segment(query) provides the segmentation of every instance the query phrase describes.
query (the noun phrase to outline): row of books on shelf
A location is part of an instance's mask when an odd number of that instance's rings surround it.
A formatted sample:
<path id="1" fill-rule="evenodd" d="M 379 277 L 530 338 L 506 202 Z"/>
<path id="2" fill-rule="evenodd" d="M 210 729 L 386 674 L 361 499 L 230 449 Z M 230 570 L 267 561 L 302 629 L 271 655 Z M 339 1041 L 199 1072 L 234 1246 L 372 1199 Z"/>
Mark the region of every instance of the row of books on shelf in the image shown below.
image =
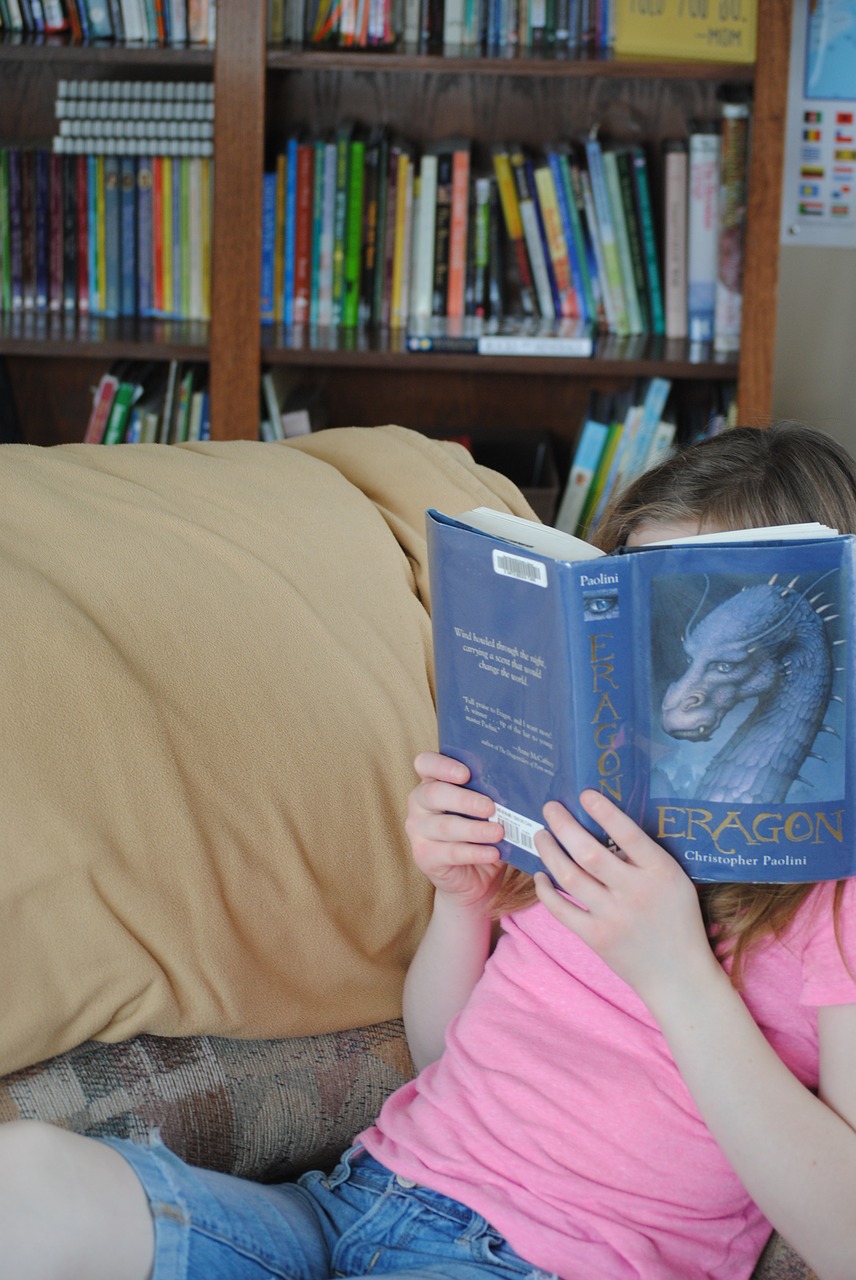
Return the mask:
<path id="1" fill-rule="evenodd" d="M 268 15 L 268 40 L 271 45 L 332 45 L 343 48 L 368 48 L 400 44 L 408 48 L 427 50 L 441 49 L 475 53 L 522 50 L 538 53 L 568 53 L 610 49 L 614 42 L 616 0 L 375 0 L 270 0 Z"/>
<path id="2" fill-rule="evenodd" d="M 349 120 L 328 135 L 295 130 L 264 174 L 261 292 L 261 320 L 289 325 L 408 328 L 411 350 L 501 350 L 491 343 L 505 318 L 577 323 L 564 334 L 582 339 L 580 354 L 590 353 L 592 331 L 620 335 L 652 334 L 710 343 L 727 352 L 739 346 L 749 115 L 748 103 L 722 103 L 722 118 L 664 146 L 662 190 L 655 190 L 645 147 L 602 140 L 594 129 L 582 140 L 556 142 L 537 149 L 499 143 L 484 157 L 467 138 L 451 138 L 420 149 L 385 127 L 362 128 Z"/>
<path id="3" fill-rule="evenodd" d="M 671 400 L 672 380 L 657 377 L 637 381 L 632 387 L 613 393 L 593 392 L 580 433 L 553 524 L 564 532 L 586 539 L 595 529 L 610 498 L 640 474 L 664 460 L 676 448 L 716 434 L 736 423 L 736 384 L 728 382 L 711 384 L 708 396 L 692 406 L 681 406 L 680 413 Z"/>
<path id="4" fill-rule="evenodd" d="M 216 0 L 0 0 L 0 34 L 70 38 L 76 41 L 111 41 L 167 45 L 214 44 L 216 37 Z"/>
<path id="5" fill-rule="evenodd" d="M 174 360 L 168 361 L 117 361 L 100 379 L 93 393 L 93 402 L 83 438 L 85 444 L 172 444 L 210 440 L 210 409 L 208 369 L 206 364 Z M 259 439 L 270 441 L 303 435 L 326 425 L 319 387 L 305 388 L 292 370 L 278 367 L 264 370 L 261 378 Z"/>
<path id="6" fill-rule="evenodd" d="M 0 147 L 0 310 L 8 312 L 87 313 L 96 316 L 145 316 L 204 321 L 210 317 L 210 249 L 212 218 L 212 160 L 205 156 L 174 156 L 158 154 L 70 153 L 24 148 Z"/>

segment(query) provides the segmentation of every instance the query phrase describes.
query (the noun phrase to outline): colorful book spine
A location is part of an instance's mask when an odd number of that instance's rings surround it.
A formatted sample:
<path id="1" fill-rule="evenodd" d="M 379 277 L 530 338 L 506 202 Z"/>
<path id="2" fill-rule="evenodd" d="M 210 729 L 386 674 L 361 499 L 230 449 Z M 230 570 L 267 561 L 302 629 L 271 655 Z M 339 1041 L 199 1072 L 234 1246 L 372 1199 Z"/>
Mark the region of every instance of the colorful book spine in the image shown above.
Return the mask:
<path id="1" fill-rule="evenodd" d="M 643 318 L 636 286 L 636 276 L 632 256 L 625 207 L 622 195 L 617 154 L 613 148 L 602 149 L 603 171 L 618 256 L 622 290 L 625 301 L 628 333 L 639 334 L 644 331 Z"/>
<path id="2" fill-rule="evenodd" d="M 292 325 L 294 317 L 294 294 L 295 244 L 297 213 L 297 168 L 298 142 L 297 136 L 293 136 L 288 139 L 286 150 L 286 205 L 283 280 L 283 318 L 286 325 Z"/>
<path id="3" fill-rule="evenodd" d="M 277 175 L 275 171 L 265 171 L 262 176 L 262 223 L 260 289 L 260 318 L 263 323 L 272 323 L 275 318 L 275 303 L 274 299 L 275 273 L 274 261 L 275 253 Z"/>
<path id="4" fill-rule="evenodd" d="M 48 252 L 49 250 L 48 310 L 54 313 L 63 311 L 64 281 L 64 157 L 56 153 L 49 153 L 49 198 Z"/>
<path id="5" fill-rule="evenodd" d="M 297 187 L 294 276 L 293 322 L 296 326 L 308 324 L 310 296 L 314 178 L 314 146 L 309 140 L 301 140 L 297 150 Z"/>
<path id="6" fill-rule="evenodd" d="M 622 148 L 614 152 L 618 183 L 635 296 L 642 333 L 652 332 L 651 310 L 641 229 L 633 185 L 632 160 L 627 150 Z"/>
<path id="7" fill-rule="evenodd" d="M 585 141 L 588 170 L 603 264 L 604 277 L 602 281 L 607 317 L 610 330 L 620 336 L 627 335 L 630 331 L 616 234 L 606 182 L 601 144 L 595 136 L 591 135 Z"/>
<path id="8" fill-rule="evenodd" d="M 412 312 L 415 316 L 424 317 L 432 314 L 433 297 L 435 225 L 438 161 L 436 153 L 424 152 L 420 159 L 419 218 L 414 247 L 414 283 Z"/>
<path id="9" fill-rule="evenodd" d="M 72 158 L 76 161 L 77 175 L 76 189 L 77 195 L 77 302 L 78 310 L 83 314 L 89 313 L 91 306 L 89 287 L 90 278 L 89 261 L 89 250 L 90 240 L 88 228 L 89 210 L 88 186 L 89 176 L 89 163 L 86 155 L 79 155 Z"/>
<path id="10" fill-rule="evenodd" d="M 452 183 L 452 152 L 446 144 L 438 148 L 434 231 L 432 314 L 442 316 L 446 314 L 448 291 L 449 248 L 451 215 Z"/>
<path id="11" fill-rule="evenodd" d="M 323 220 L 325 143 L 323 138 L 318 138 L 314 143 L 313 173 L 311 256 L 310 265 L 310 292 L 309 323 L 317 326 L 320 300 L 321 248 L 323 230 Z"/>
<path id="12" fill-rule="evenodd" d="M 509 156 L 517 197 L 525 244 L 535 288 L 539 314 L 543 318 L 555 318 L 556 313 L 551 282 L 547 264 L 547 259 L 535 204 L 526 171 L 526 157 L 521 147 L 514 145 L 509 148 Z"/>
<path id="13" fill-rule="evenodd" d="M 137 161 L 137 300 L 138 314 L 142 316 L 150 316 L 154 310 L 153 293 L 153 191 L 152 157 L 144 156 Z"/>
<path id="14" fill-rule="evenodd" d="M 554 526 L 570 534 L 576 534 L 584 508 L 586 498 L 594 478 L 609 435 L 609 424 L 590 417 L 585 420 L 574 454 L 565 488 L 557 510 Z"/>

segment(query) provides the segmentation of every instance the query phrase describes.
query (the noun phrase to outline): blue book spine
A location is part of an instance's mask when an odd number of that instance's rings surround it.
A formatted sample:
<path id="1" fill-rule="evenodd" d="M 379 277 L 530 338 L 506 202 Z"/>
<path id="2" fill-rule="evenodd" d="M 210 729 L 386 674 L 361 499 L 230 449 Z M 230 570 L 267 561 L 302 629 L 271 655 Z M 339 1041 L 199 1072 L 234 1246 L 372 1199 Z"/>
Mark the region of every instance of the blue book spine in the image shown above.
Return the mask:
<path id="1" fill-rule="evenodd" d="M 138 314 L 145 317 L 153 315 L 153 174 L 151 157 L 146 156 L 138 158 L 137 167 L 137 230 L 136 234 L 137 256 L 137 300 Z"/>
<path id="2" fill-rule="evenodd" d="M 286 325 L 293 324 L 294 306 L 296 210 L 297 202 L 297 168 L 298 140 L 295 136 L 288 139 L 287 146 L 285 226 L 284 239 L 284 277 L 283 318 Z"/>
<path id="3" fill-rule="evenodd" d="M 121 224 L 120 161 L 118 156 L 104 156 L 104 201 L 105 235 L 106 297 L 106 315 L 113 317 L 118 316 L 120 312 L 121 272 Z"/>
<path id="4" fill-rule="evenodd" d="M 90 39 L 95 40 L 105 39 L 110 40 L 113 36 L 113 32 L 107 0 L 84 0 L 78 7 L 85 10 L 88 18 L 88 34 Z"/>
<path id="5" fill-rule="evenodd" d="M 120 164 L 121 249 L 120 254 L 120 302 L 119 311 L 122 316 L 134 316 L 137 312 L 136 286 L 137 282 L 137 219 L 136 212 L 137 186 L 136 159 L 131 156 L 122 156 Z"/>
<path id="6" fill-rule="evenodd" d="M 275 171 L 266 171 L 263 175 L 261 274 L 260 297 L 260 314 L 262 322 L 273 322 L 275 318 L 274 291 L 275 265 L 274 260 L 274 246 L 276 223 L 276 191 L 277 179 Z"/>

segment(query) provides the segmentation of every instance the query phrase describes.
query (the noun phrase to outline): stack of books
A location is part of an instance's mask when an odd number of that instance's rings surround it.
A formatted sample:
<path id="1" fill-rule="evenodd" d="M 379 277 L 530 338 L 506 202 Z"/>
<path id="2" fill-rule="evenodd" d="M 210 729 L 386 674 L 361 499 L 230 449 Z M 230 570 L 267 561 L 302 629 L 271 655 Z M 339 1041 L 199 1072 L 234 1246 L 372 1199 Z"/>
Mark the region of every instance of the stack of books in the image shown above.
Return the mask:
<path id="1" fill-rule="evenodd" d="M 77 312 L 100 316 L 137 316 L 206 321 L 210 315 L 210 255 L 213 179 L 213 85 L 204 82 L 60 80 L 56 101 L 57 129 L 52 149 L 0 147 L 0 309 L 8 311 Z"/>

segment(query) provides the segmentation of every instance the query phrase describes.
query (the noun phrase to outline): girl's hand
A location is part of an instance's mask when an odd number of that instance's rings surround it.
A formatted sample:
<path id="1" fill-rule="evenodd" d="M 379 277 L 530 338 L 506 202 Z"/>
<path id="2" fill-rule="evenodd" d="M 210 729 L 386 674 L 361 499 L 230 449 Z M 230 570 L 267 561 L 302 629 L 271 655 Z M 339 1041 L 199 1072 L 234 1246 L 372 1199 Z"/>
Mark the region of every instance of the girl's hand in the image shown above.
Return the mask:
<path id="1" fill-rule="evenodd" d="M 542 872 L 535 875 L 537 895 L 554 917 L 582 939 L 652 1008 L 666 998 L 676 983 L 693 982 L 699 975 L 719 967 L 708 942 L 695 887 L 678 863 L 606 797 L 591 789 L 580 796 L 583 807 L 621 851 L 621 857 L 585 830 L 561 804 L 552 801 L 543 808 L 548 828 L 535 836 L 536 849 L 559 885 L 575 900 L 566 899 Z"/>
<path id="2" fill-rule="evenodd" d="M 489 820 L 494 812 L 494 802 L 487 797 L 464 787 L 471 774 L 464 764 L 435 752 L 425 752 L 416 757 L 415 768 L 422 781 L 410 795 L 405 826 L 417 865 L 440 893 L 452 897 L 464 907 L 481 903 L 492 891 L 503 867 L 496 844 L 504 835 L 501 823 Z"/>

